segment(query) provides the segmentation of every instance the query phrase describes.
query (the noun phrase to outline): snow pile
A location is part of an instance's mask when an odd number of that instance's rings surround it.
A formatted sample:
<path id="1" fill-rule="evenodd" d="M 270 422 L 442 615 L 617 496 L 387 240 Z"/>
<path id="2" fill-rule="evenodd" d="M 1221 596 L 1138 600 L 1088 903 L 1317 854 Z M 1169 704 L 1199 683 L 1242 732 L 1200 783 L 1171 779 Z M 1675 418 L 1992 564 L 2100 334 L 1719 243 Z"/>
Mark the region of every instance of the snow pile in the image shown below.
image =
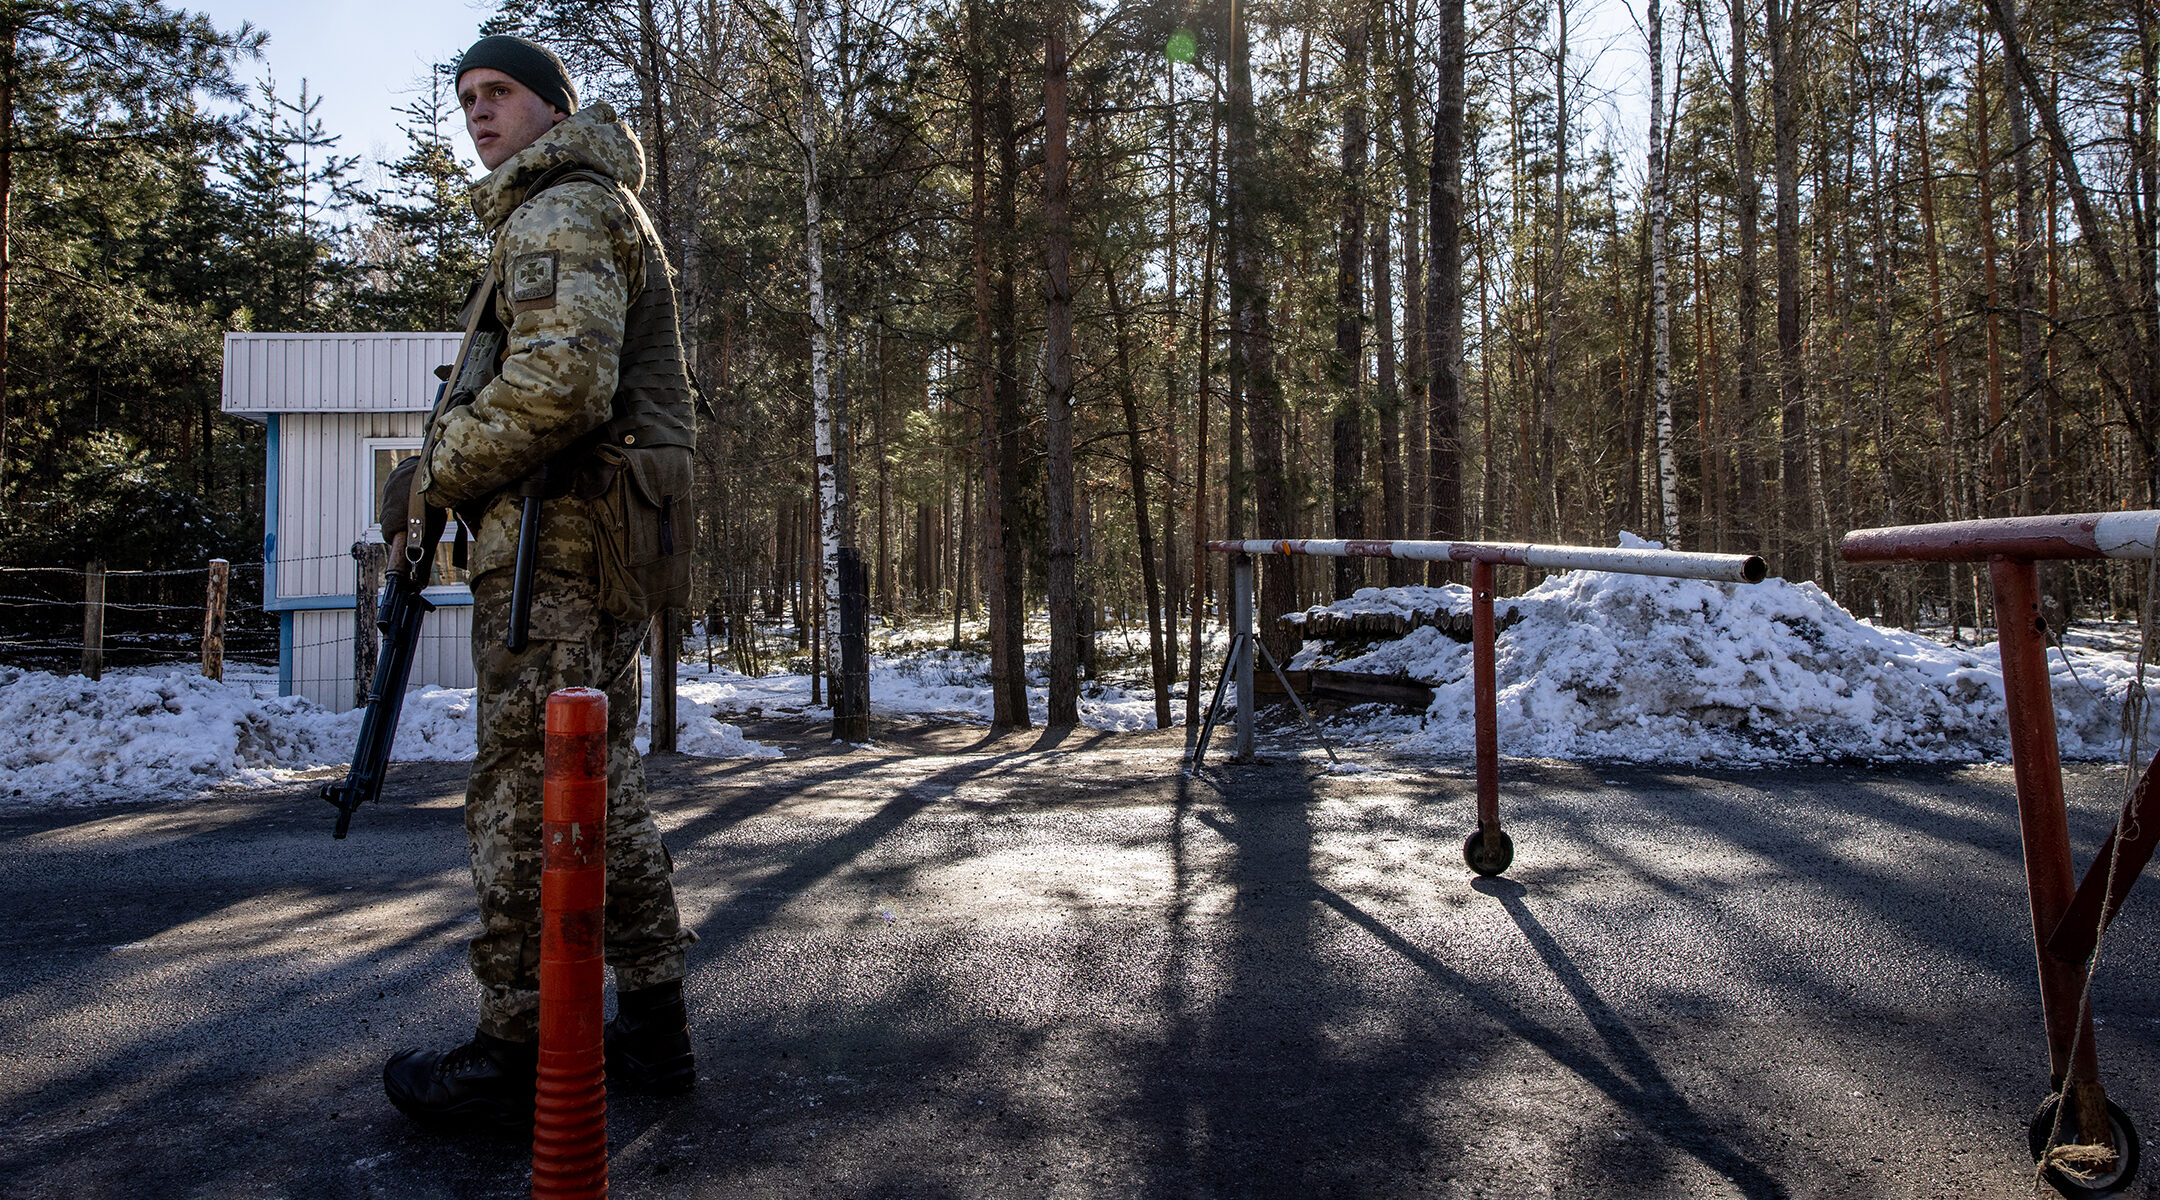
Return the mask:
<path id="1" fill-rule="evenodd" d="M 1552 758 L 1610 758 L 1650 762 L 1967 761 L 2005 758 L 2009 748 L 1999 656 L 1993 645 L 1964 650 L 1855 619 L 1812 583 L 1727 584 L 1583 571 L 1556 576 L 1498 608 L 1515 619 L 1496 638 L 1498 728 L 1502 753 Z M 1329 662 L 1324 651 L 1301 656 L 1301 664 L 1409 678 L 1435 685 L 1435 698 L 1425 718 L 1378 717 L 1364 723 L 1367 734 L 1409 749 L 1460 755 L 1471 752 L 1474 714 L 1470 647 L 1426 627 L 1358 656 Z M 2051 648 L 2049 658 L 2061 746 L 2065 758 L 2104 759 L 2121 756 L 2119 713 L 2136 668 L 2130 657 L 2072 647 L 2069 662 Z M 1346 611 L 1402 604 L 1383 589 L 1366 589 L 1338 606 Z M 2160 722 L 2149 719 L 2144 745 L 2160 745 Z"/>
<path id="2" fill-rule="evenodd" d="M 0 744 L 0 804 L 84 803 L 115 799 L 165 799 L 195 795 L 219 785 L 261 786 L 289 782 L 299 773 L 348 763 L 364 716 L 360 709 L 334 714 L 303 698 L 266 695 L 267 681 L 213 681 L 183 670 L 110 673 L 102 680 L 0 668 L 0 726 L 12 734 Z M 468 762 L 476 752 L 473 690 L 426 687 L 406 693 L 392 756 L 394 761 Z M 718 719 L 724 703 L 686 687 L 678 691 L 678 745 L 683 753 L 707 757 L 773 757 L 781 751 L 745 739 L 739 728 Z M 638 748 L 648 748 L 649 706 L 642 712 Z"/>
<path id="3" fill-rule="evenodd" d="M 1302 625 L 1313 613 L 1358 614 L 1373 613 L 1416 619 L 1435 614 L 1466 616 L 1472 607 L 1470 589 L 1463 584 L 1451 583 L 1438 586 L 1413 585 L 1396 587 L 1360 589 L 1348 600 L 1325 606 L 1315 606 L 1302 613 L 1291 614 L 1289 620 Z"/>
<path id="4" fill-rule="evenodd" d="M 68 797 L 87 799 L 132 792 L 163 797 L 189 793 L 227 779 L 258 783 L 279 766 L 325 761 L 332 751 L 318 723 L 288 719 L 302 711 L 290 701 L 258 701 L 250 690 L 179 672 L 161 675 L 113 674 L 96 683 L 84 677 L 0 670 L 0 724 L 12 735 L 0 744 L 0 800 L 38 802 Z"/>
<path id="5" fill-rule="evenodd" d="M 740 727 L 725 720 L 724 714 L 734 711 L 735 707 L 725 685 L 714 687 L 706 681 L 679 678 L 677 688 L 677 751 L 686 755 L 713 758 L 775 758 L 784 756 L 782 750 L 745 738 Z M 642 754 L 650 749 L 651 703 L 648 689 L 641 710 L 635 746 Z"/>

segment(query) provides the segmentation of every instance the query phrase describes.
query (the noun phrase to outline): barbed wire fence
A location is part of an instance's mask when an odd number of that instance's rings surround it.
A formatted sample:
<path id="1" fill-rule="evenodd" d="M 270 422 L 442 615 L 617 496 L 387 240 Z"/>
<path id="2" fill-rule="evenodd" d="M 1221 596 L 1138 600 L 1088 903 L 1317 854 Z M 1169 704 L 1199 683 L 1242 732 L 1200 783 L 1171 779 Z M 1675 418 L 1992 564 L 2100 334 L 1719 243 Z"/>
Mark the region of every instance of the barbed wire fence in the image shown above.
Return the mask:
<path id="1" fill-rule="evenodd" d="M 216 558 L 200 566 L 151 570 L 108 570 L 92 562 L 81 567 L 0 566 L 0 665 L 63 673 L 100 674 L 104 669 L 193 664 L 220 676 L 227 661 L 254 667 L 275 667 L 278 653 L 277 619 L 262 609 L 264 570 L 262 563 L 231 564 Z"/>
<path id="2" fill-rule="evenodd" d="M 226 663 L 261 672 L 279 668 L 280 614 L 265 609 L 266 565 L 213 559 L 199 566 L 114 571 L 91 562 L 80 566 L 0 566 L 0 666 L 67 674 L 131 668 L 199 666 L 206 674 L 221 675 Z M 754 676 L 778 669 L 799 674 L 809 669 L 819 606 L 817 560 L 700 565 L 692 604 L 679 624 L 682 658 Z M 920 606 L 903 604 L 893 616 L 872 619 L 872 637 L 881 652 L 921 649 L 961 633 L 949 589 Z M 361 579 L 349 552 L 279 558 L 271 569 L 290 581 L 314 564 L 331 563 L 356 593 Z M 300 637 L 284 649 L 300 661 L 310 651 L 354 648 L 357 631 L 349 608 L 335 635 Z M 464 635 L 437 621 L 422 634 L 443 654 L 466 655 Z M 981 638 L 980 613 L 966 612 L 965 641 Z M 296 688 L 334 681 L 303 670 L 290 681 Z"/>

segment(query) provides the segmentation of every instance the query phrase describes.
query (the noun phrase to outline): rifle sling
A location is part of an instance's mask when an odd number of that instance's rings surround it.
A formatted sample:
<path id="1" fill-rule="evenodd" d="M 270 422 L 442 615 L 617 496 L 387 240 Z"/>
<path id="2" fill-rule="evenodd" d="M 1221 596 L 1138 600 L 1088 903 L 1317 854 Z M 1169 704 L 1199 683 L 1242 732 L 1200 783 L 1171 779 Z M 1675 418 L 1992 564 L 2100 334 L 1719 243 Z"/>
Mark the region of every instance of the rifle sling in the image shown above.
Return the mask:
<path id="1" fill-rule="evenodd" d="M 442 407 L 449 405 L 457 379 L 461 377 L 467 357 L 472 353 L 479 328 L 492 311 L 494 295 L 499 283 L 496 266 L 492 263 L 473 300 L 457 355 L 437 409 L 429 415 L 427 436 L 420 451 L 424 468 L 434 447 L 435 430 L 443 414 Z M 420 490 L 425 470 L 415 470 L 412 477 L 408 506 L 406 555 L 409 564 L 419 564 L 421 548 L 430 547 L 439 536 L 448 515 L 426 503 Z M 455 557 L 462 548 L 464 524 L 460 521 L 460 546 L 452 550 Z"/>

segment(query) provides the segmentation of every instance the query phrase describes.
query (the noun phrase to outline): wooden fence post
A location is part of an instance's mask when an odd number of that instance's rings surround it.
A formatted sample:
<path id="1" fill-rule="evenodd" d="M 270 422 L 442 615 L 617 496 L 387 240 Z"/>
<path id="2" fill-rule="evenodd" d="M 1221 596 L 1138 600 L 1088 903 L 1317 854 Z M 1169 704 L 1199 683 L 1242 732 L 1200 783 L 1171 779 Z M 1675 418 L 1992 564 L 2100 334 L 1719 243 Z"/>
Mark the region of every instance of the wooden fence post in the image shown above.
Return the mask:
<path id="1" fill-rule="evenodd" d="M 679 650 L 679 612 L 674 609 L 663 609 L 654 619 L 650 628 L 652 693 L 649 749 L 651 753 L 676 753 L 678 748 L 677 727 L 677 681 Z"/>
<path id="2" fill-rule="evenodd" d="M 105 596 L 105 568 L 103 562 L 94 560 L 86 564 L 85 577 L 82 674 L 94 681 L 101 679 L 103 662 L 102 650 Z"/>
<path id="3" fill-rule="evenodd" d="M 229 561 L 216 557 L 209 562 L 202 647 L 201 670 L 204 677 L 221 682 L 223 677 L 225 620 L 229 587 Z"/>
<path id="4" fill-rule="evenodd" d="M 354 702 L 356 706 L 366 705 L 369 697 L 379 656 L 378 598 L 383 585 L 387 566 L 388 546 L 364 541 L 352 544 L 351 552 L 358 564 L 356 576 L 354 658 Z"/>
<path id="5" fill-rule="evenodd" d="M 832 699 L 834 712 L 833 739 L 859 745 L 870 741 L 867 646 L 868 608 L 868 573 L 858 548 L 843 545 L 840 549 L 840 671 Z"/>

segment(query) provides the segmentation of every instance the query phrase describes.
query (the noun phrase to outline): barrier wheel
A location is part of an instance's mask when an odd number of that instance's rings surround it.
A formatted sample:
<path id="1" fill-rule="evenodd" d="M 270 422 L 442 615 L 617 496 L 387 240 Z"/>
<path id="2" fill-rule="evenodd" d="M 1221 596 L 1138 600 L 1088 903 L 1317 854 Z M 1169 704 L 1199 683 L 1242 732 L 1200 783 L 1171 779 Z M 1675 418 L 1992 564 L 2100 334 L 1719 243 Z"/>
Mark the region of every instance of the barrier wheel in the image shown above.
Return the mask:
<path id="1" fill-rule="evenodd" d="M 2052 1164 L 2044 1169 L 2045 1178 L 2061 1194 L 2068 1197 L 2098 1196 L 2115 1193 L 2129 1185 L 2136 1175 L 2140 1160 L 2140 1143 L 2136 1129 L 2129 1118 L 2112 1099 L 2106 1103 L 2112 1144 L 2117 1156 L 2115 1165 L 2106 1172 L 2087 1174 Z M 2028 1124 L 2028 1148 L 2037 1163 L 2046 1153 L 2061 1096 L 2058 1092 L 2045 1100 Z M 2066 1137 L 2075 1137 L 2075 1131 L 2066 1127 L 2063 1132 Z"/>
<path id="2" fill-rule="evenodd" d="M 1469 835 L 1464 844 L 1463 853 L 1466 864 L 1480 877 L 1490 877 L 1499 875 L 1506 871 L 1512 862 L 1513 846 L 1511 838 L 1503 831 L 1496 829 L 1490 843 L 1481 827 Z"/>

